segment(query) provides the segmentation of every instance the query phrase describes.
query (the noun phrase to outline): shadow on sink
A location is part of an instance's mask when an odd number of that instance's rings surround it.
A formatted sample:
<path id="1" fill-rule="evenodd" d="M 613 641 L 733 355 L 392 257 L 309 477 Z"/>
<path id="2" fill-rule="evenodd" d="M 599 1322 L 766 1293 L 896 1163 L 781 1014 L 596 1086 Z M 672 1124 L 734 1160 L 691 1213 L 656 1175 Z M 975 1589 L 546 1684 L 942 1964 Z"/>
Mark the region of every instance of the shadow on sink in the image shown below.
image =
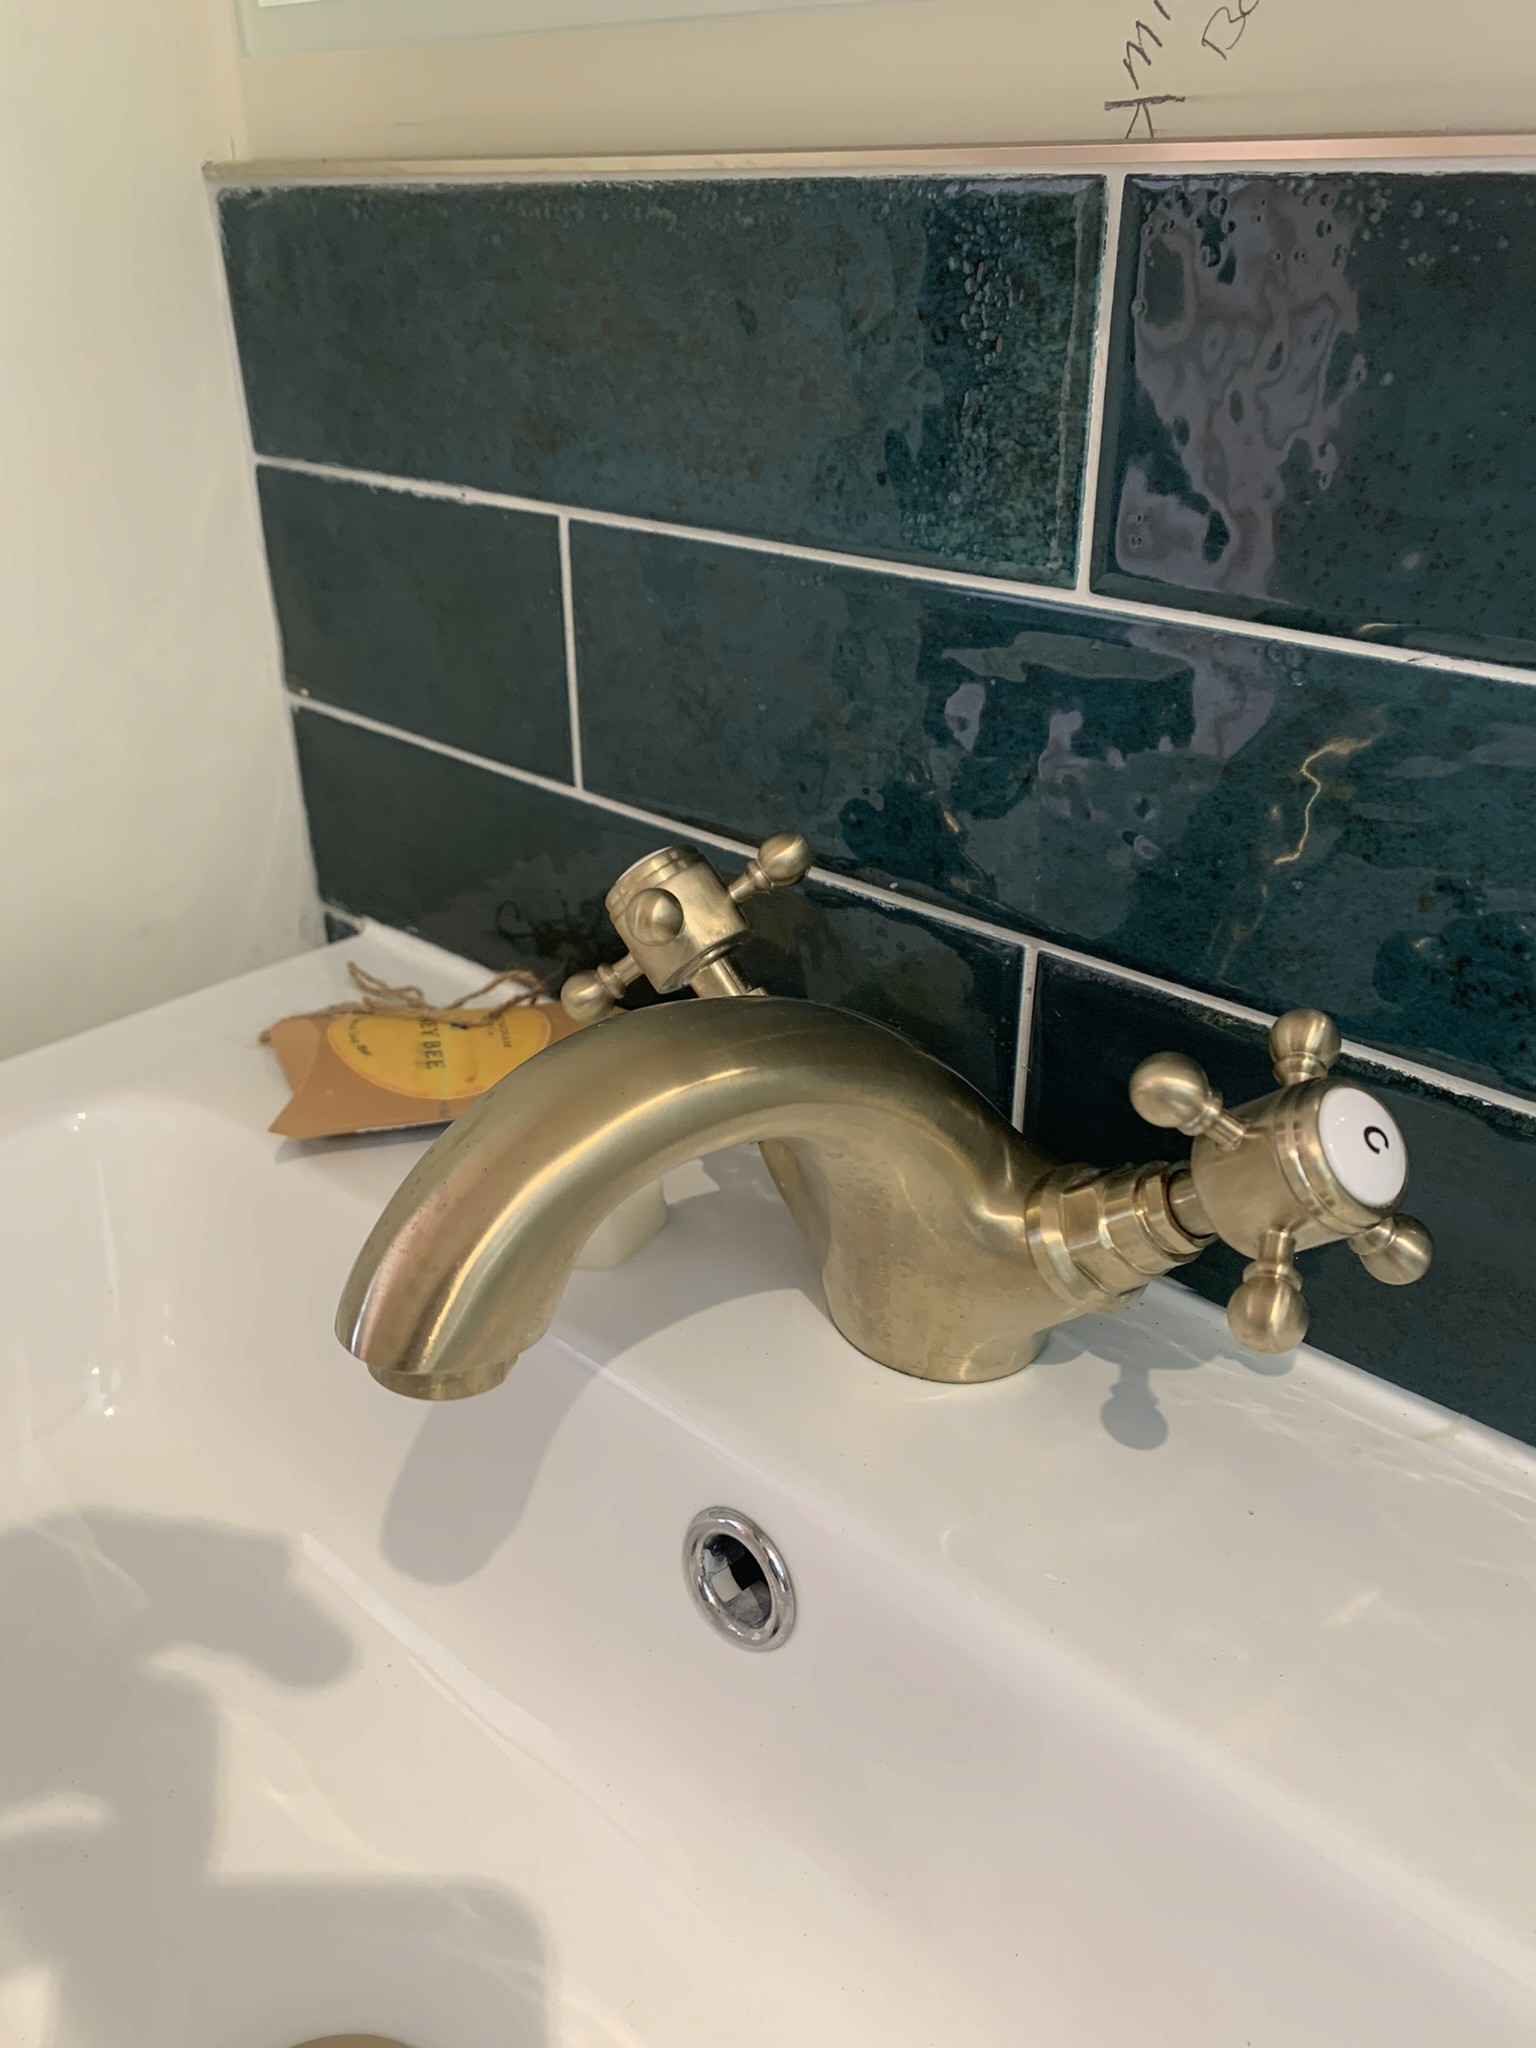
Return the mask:
<path id="1" fill-rule="evenodd" d="M 1071 1323 L 1059 1326 L 1033 1370 L 1059 1364 L 1070 1370 L 1074 1362 L 1088 1354 L 1116 1366 L 1119 1374 L 1100 1410 L 1100 1423 L 1113 1440 L 1131 1450 L 1161 1449 L 1169 1434 L 1169 1423 L 1156 1394 L 1156 1374 L 1191 1370 L 1219 1359 L 1234 1360 L 1256 1375 L 1272 1377 L 1290 1372 L 1293 1355 L 1267 1356 L 1242 1351 L 1216 1329 L 1195 1345 L 1174 1338 L 1141 1310 L 1114 1316 L 1098 1316 L 1089 1320 L 1090 1340 Z"/>
<path id="2" fill-rule="evenodd" d="M 441 1880 L 232 1878 L 219 1874 L 220 1795 L 230 1704 L 176 1663 L 178 1654 L 213 1653 L 290 1688 L 322 1688 L 343 1678 L 356 1661 L 353 1642 L 292 1580 L 284 1541 L 216 1524 L 92 1510 L 59 1514 L 0 1534 L 0 1640 L 5 1646 L 4 1740 L 0 1742 L 0 1995 L 43 1979 L 47 2040 L 61 2048 L 214 2048 L 233 2040 L 291 2041 L 348 2028 L 454 2040 L 464 2048 L 539 2048 L 544 2041 L 543 1953 L 536 1921 L 516 1898 L 490 1885 Z M 338 1829 L 321 1784 L 309 1793 L 328 1840 Z"/>
<path id="3" fill-rule="evenodd" d="M 430 1405 L 398 1474 L 383 1516 L 381 1547 L 393 1566 L 421 1582 L 440 1585 L 461 1582 L 479 1571 L 516 1530 L 549 1443 L 586 1381 L 575 1374 L 540 1380 L 537 1394 L 514 1368 L 518 1399 L 510 1399 L 506 1386 L 482 1398 Z M 572 1289 L 606 1289 L 613 1304 L 611 1328 L 584 1361 L 598 1369 L 621 1350 L 674 1326 L 680 1313 L 691 1316 L 742 1295 L 743 1248 L 750 1248 L 754 1292 L 797 1290 L 826 1315 L 817 1275 L 788 1213 L 754 1151 L 739 1147 L 699 1161 L 700 1192 L 671 1202 L 668 1227 L 623 1270 L 640 1284 L 614 1290 L 611 1275 L 573 1275 Z"/>

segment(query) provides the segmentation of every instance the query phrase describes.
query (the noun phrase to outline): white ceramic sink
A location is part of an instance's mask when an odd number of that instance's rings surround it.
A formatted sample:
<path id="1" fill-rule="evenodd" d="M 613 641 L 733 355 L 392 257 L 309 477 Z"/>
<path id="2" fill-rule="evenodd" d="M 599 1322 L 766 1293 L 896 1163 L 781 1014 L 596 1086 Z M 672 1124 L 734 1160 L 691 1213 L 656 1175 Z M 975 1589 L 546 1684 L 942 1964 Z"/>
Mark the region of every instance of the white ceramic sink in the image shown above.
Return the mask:
<path id="1" fill-rule="evenodd" d="M 1237 1361 L 1211 1312 L 1164 1286 L 1128 1317 L 1076 1324 L 1018 1379 L 971 1390 L 905 1380 L 857 1356 L 825 1321 L 795 1232 L 751 1154 L 730 1153 L 674 1177 L 670 1227 L 622 1271 L 575 1276 L 554 1330 L 495 1395 L 437 1409 L 385 1395 L 331 1337 L 332 1308 L 355 1248 L 421 1144 L 281 1145 L 263 1130 L 284 1092 L 256 1033 L 277 1015 L 344 995 L 346 958 L 448 991 L 474 975 L 415 942 L 378 932 L 0 1067 L 0 2040 L 9 2048 L 277 2048 L 337 2031 L 375 2031 L 424 2048 L 1503 2048 L 1536 2042 L 1536 1467 L 1520 1449 L 1308 1352 L 1277 1373 Z M 712 1633 L 686 1597 L 679 1551 L 691 1516 L 718 1503 L 756 1517 L 794 1573 L 800 1620 L 783 1649 L 747 1655 Z"/>

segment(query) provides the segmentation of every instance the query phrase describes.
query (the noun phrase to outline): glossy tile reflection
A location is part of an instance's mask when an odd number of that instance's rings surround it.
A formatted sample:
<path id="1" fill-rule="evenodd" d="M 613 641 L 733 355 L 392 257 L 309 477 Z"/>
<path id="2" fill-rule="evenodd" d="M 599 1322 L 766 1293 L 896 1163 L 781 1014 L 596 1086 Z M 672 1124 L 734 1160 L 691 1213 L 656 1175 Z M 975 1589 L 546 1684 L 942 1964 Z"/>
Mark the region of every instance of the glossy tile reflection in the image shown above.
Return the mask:
<path id="1" fill-rule="evenodd" d="M 1128 181 L 1112 356 L 1096 588 L 1422 648 L 1536 662 L 1536 356 L 1530 346 L 1530 309 L 1536 294 L 1536 178 L 1327 172 L 1314 176 L 1135 178 Z"/>
<path id="2" fill-rule="evenodd" d="M 491 967 L 529 966 L 556 988 L 567 973 L 621 951 L 604 909 L 605 893 L 625 867 L 666 842 L 666 834 L 557 792 L 545 791 L 301 708 L 294 720 L 321 894 L 336 906 L 417 933 Z M 1022 963 L 1019 947 L 814 885 L 752 906 L 754 937 L 742 966 L 772 992 L 845 1006 L 907 1032 L 1007 1110 L 1011 1103 Z"/>
<path id="3" fill-rule="evenodd" d="M 226 263 L 257 450 L 773 537 L 1069 583 L 1074 569 L 1103 206 L 1101 180 L 912 178 L 420 187 L 352 185 L 227 191 L 220 197 Z"/>
<path id="4" fill-rule="evenodd" d="M 1312 1316 L 1309 1341 L 1406 1388 L 1536 1444 L 1536 1281 L 1528 1257 L 1529 1218 L 1536 1203 L 1536 1118 L 1519 1117 L 1422 1086 L 1367 1063 L 1343 1061 L 1334 1071 L 1380 1095 L 1404 1131 L 1412 1166 L 1406 1208 L 1427 1223 L 1436 1239 L 1436 1265 L 1418 1286 L 1392 1289 L 1373 1282 L 1343 1244 L 1304 1253 L 1298 1263 Z M 1177 1050 L 1197 1059 L 1231 1102 L 1247 1101 L 1273 1087 L 1262 1028 L 1048 958 L 1038 969 L 1026 1128 L 1049 1152 L 1101 1165 L 1188 1155 L 1188 1140 L 1144 1125 L 1130 1108 L 1126 1086 L 1135 1067 L 1150 1051 Z M 1212 1300 L 1224 1301 L 1241 1279 L 1243 1260 L 1217 1245 L 1177 1277 Z"/>
<path id="5" fill-rule="evenodd" d="M 1519 1088 L 1536 1088 L 1536 889 L 1527 855 L 1536 838 L 1536 694 L 1526 687 L 1260 640 L 579 524 L 573 534 L 586 766 L 591 787 L 718 829 L 756 835 L 794 817 L 828 864 L 1271 1011 L 1305 1001 L 1332 1009 L 1349 1035 Z"/>

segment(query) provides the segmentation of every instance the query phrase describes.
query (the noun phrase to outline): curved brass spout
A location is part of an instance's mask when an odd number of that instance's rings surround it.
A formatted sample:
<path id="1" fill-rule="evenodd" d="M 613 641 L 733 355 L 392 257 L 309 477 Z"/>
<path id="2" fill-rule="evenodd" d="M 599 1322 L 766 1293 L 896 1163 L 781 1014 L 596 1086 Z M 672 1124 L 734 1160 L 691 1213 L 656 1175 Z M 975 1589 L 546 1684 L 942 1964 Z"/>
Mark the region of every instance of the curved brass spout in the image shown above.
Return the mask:
<path id="1" fill-rule="evenodd" d="M 1164 1167 L 1106 1175 L 1051 1167 L 968 1084 L 894 1032 L 847 1013 L 796 1000 L 745 997 L 673 1004 L 612 1018 L 541 1052 L 456 1123 L 418 1164 L 379 1219 L 352 1272 L 338 1312 L 337 1335 L 388 1389 L 428 1399 L 453 1398 L 492 1388 L 547 1327 L 574 1263 L 592 1230 L 617 1203 L 659 1172 L 726 1146 L 756 1139 L 821 1268 L 831 1318 L 862 1352 L 901 1371 L 952 1382 L 997 1379 L 1029 1362 L 1051 1325 L 1092 1308 L 1118 1307 L 1136 1298 L 1148 1278 L 1196 1255 L 1204 1244 L 1175 1220 Z"/>

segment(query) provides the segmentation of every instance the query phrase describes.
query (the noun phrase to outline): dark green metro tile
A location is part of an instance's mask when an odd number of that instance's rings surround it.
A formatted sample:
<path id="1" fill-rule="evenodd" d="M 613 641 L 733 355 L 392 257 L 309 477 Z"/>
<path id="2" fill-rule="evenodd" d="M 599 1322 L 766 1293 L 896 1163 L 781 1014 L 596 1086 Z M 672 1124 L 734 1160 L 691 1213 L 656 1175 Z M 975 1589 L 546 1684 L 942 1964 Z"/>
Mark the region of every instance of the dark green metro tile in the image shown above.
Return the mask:
<path id="1" fill-rule="evenodd" d="M 1436 1261 L 1424 1280 L 1409 1288 L 1387 1288 L 1370 1279 L 1343 1244 L 1303 1253 L 1298 1263 L 1312 1316 L 1309 1341 L 1347 1361 L 1527 1442 L 1536 1444 L 1536 1272 L 1529 1254 L 1532 1214 L 1536 1212 L 1536 1120 L 1435 1090 L 1367 1062 L 1345 1060 L 1333 1071 L 1378 1093 L 1402 1127 L 1411 1157 L 1406 1208 L 1429 1225 L 1436 1241 Z M 1126 1088 L 1134 1067 L 1151 1051 L 1177 1050 L 1198 1059 L 1231 1104 L 1251 1100 L 1275 1087 L 1260 1027 L 1053 959 L 1040 961 L 1035 995 L 1026 1128 L 1053 1156 L 1101 1165 L 1188 1155 L 1188 1140 L 1142 1124 L 1130 1107 Z M 1207 1297 L 1223 1302 L 1240 1280 L 1243 1260 L 1219 1245 L 1178 1276 Z"/>
<path id="2" fill-rule="evenodd" d="M 590 788 L 739 837 L 792 826 L 808 833 L 821 863 L 1272 1012 L 1306 1002 L 1334 1010 L 1348 1036 L 1481 1079 L 1536 1090 L 1536 693 L 1528 685 L 1417 669 L 1407 663 L 1102 612 L 575 522 L 572 531 L 585 767 Z"/>
<path id="3" fill-rule="evenodd" d="M 1012 1113 L 1024 953 L 1016 945 L 939 923 L 909 910 L 876 904 L 836 888 L 812 882 L 749 905 L 754 939 L 741 950 L 742 970 L 771 993 L 795 996 L 847 1008 L 901 1030 L 961 1074 L 1006 1114 Z"/>
<path id="4" fill-rule="evenodd" d="M 257 472 L 269 566 L 290 685 L 302 693 L 501 761 L 561 779 L 570 776 L 571 757 L 557 520 L 549 516 L 460 504 L 265 467 Z"/>
<path id="5" fill-rule="evenodd" d="M 625 868 L 666 841 L 665 834 L 569 796 L 531 786 L 300 707 L 294 722 L 321 893 L 328 902 L 423 935 L 490 967 L 530 966 L 554 987 L 574 968 L 613 958 L 621 949 L 602 906 L 607 890 Z M 1011 1100 L 1023 957 L 1016 945 L 948 927 L 899 906 L 890 909 L 814 884 L 809 890 L 752 906 L 755 935 L 742 964 L 768 990 L 847 1007 L 904 1030 L 1007 1110 Z M 739 865 L 721 857 L 722 872 Z"/>
<path id="6" fill-rule="evenodd" d="M 1109 592 L 1489 659 L 1536 663 L 1536 353 L 1530 341 L 1536 295 L 1536 175 L 1328 173 L 1322 175 L 1132 178 L 1127 186 L 1105 435 L 1095 586 Z"/>
<path id="7" fill-rule="evenodd" d="M 257 450 L 716 528 L 1060 582 L 1073 579 L 1103 208 L 1099 179 L 724 179 L 491 186 L 290 186 L 225 192 L 220 198 L 226 265 Z"/>

